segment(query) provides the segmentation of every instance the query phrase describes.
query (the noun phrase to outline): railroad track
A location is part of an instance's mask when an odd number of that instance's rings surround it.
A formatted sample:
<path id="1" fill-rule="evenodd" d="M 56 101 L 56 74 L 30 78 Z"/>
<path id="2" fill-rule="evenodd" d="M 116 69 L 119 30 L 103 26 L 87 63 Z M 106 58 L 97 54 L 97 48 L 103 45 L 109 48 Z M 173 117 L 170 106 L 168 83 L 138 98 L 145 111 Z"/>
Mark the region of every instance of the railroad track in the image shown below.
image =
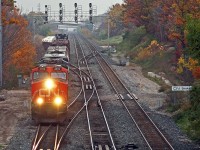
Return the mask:
<path id="1" fill-rule="evenodd" d="M 103 147 L 107 150 L 111 149 L 109 148 L 116 149 L 113 140 L 106 117 L 99 98 L 98 93 L 96 89 L 96 86 L 90 72 L 87 62 L 87 60 L 93 57 L 93 54 L 91 54 L 85 55 L 79 39 L 75 37 L 76 48 L 77 52 L 77 57 L 78 57 L 82 58 L 80 59 L 78 64 L 80 69 L 87 73 L 91 77 L 87 80 L 86 77 L 82 76 L 83 82 L 85 83 L 84 90 L 85 88 L 84 93 L 85 103 L 87 103 L 86 107 L 86 112 L 88 127 L 88 132 L 89 130 L 88 136 L 90 140 L 88 146 L 85 146 L 85 149 L 90 149 L 94 150 L 98 149 L 102 149 Z M 94 89 L 95 93 L 91 94 L 90 91 L 92 89 Z M 90 89 L 87 88 L 90 86 L 85 86 L 88 84 L 92 85 L 91 86 Z M 89 103 L 85 102 L 88 101 Z"/>
<path id="2" fill-rule="evenodd" d="M 83 40 L 87 43 L 89 48 L 90 48 L 102 70 L 113 88 L 118 96 L 118 98 L 122 103 L 125 108 L 140 132 L 150 149 L 161 150 L 165 149 L 168 150 L 174 149 L 171 145 L 161 132 L 146 113 L 145 112 L 136 100 L 138 98 L 134 95 L 132 95 L 119 78 L 107 62 L 96 49 L 94 45 L 90 42 L 84 38 L 82 37 Z"/>

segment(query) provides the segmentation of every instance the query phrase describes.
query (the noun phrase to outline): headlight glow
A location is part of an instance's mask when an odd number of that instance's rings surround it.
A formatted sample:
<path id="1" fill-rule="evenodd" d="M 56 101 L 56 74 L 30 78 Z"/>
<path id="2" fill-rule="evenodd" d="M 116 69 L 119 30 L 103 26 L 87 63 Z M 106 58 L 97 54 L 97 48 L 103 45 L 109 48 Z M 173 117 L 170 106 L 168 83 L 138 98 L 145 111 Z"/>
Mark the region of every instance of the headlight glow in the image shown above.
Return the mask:
<path id="1" fill-rule="evenodd" d="M 55 87 L 55 85 L 52 79 L 47 79 L 45 82 L 45 86 L 47 89 L 51 89 Z"/>
<path id="2" fill-rule="evenodd" d="M 60 97 L 56 97 L 54 101 L 54 103 L 58 106 L 62 104 L 62 98 Z"/>
<path id="3" fill-rule="evenodd" d="M 44 100 L 43 99 L 39 97 L 36 102 L 37 102 L 38 106 L 39 105 L 43 104 Z"/>

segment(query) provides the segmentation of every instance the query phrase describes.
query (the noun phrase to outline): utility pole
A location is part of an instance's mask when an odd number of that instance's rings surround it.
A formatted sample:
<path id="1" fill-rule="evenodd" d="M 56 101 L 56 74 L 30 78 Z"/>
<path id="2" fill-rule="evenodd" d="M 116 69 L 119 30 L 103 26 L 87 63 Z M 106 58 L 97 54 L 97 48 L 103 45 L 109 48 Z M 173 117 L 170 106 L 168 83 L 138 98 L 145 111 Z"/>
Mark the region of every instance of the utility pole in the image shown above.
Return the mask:
<path id="1" fill-rule="evenodd" d="M 37 18 L 32 18 L 33 20 L 33 41 L 35 45 L 35 25 L 37 20 L 35 19 Z"/>
<path id="2" fill-rule="evenodd" d="M 2 62 L 3 64 L 2 55 L 2 15 L 1 17 L 2 13 L 1 14 L 2 10 L 2 0 L 0 0 L 0 87 L 2 87 L 3 83 L 2 84 L 3 79 L 2 75 L 3 76 L 2 70 L 3 72 L 3 68 L 2 65 L 3 67 Z"/>
<path id="3" fill-rule="evenodd" d="M 108 42 L 108 49 L 110 55 L 110 25 L 109 21 L 110 21 L 108 17 L 108 36 L 107 34 L 108 38 L 107 36 Z"/>

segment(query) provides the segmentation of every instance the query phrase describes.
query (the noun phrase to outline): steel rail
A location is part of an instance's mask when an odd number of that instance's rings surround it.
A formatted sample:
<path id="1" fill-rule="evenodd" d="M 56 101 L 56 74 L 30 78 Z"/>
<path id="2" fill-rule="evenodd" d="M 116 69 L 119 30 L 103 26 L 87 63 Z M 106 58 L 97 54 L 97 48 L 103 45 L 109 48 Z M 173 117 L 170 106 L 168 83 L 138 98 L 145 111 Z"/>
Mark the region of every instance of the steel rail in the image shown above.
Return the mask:
<path id="1" fill-rule="evenodd" d="M 77 100 L 81 94 L 83 90 L 82 87 L 80 91 L 74 99 L 73 101 L 72 99 L 72 101 L 67 107 L 68 110 Z M 81 76 L 73 70 L 72 71 L 77 74 L 81 81 Z"/>
<path id="2" fill-rule="evenodd" d="M 106 118 L 105 112 L 101 103 L 101 101 L 97 90 L 96 85 L 92 77 L 90 70 L 88 66 L 87 62 L 86 60 L 87 68 L 91 77 L 92 83 L 93 81 L 94 88 L 96 92 L 99 106 L 100 106 L 102 114 L 103 114 L 104 120 L 108 131 L 109 135 L 112 145 L 113 149 L 116 150 L 116 147 L 112 136 L 110 128 L 108 124 L 108 122 Z M 83 55 L 84 54 L 82 46 L 81 47 Z M 87 43 L 85 41 L 85 43 L 87 46 L 88 47 L 89 47 Z M 94 55 L 92 52 L 93 56 L 94 56 Z"/>
<path id="3" fill-rule="evenodd" d="M 58 142 L 59 130 L 59 125 L 57 125 L 56 130 L 56 134 L 54 146 L 54 150 L 57 148 Z"/>
<path id="4" fill-rule="evenodd" d="M 35 136 L 34 145 L 32 146 L 32 150 L 37 150 L 38 147 L 40 143 L 42 141 L 48 130 L 51 128 L 52 124 L 48 126 L 48 128 L 43 132 L 43 134 L 40 136 L 40 138 L 39 138 L 39 133 L 41 128 L 41 125 L 38 126 L 38 129 L 35 137 Z M 37 139 L 39 140 L 37 141 Z M 39 139 L 38 138 L 39 138 Z M 37 142 L 36 141 L 37 141 Z"/>
<path id="5" fill-rule="evenodd" d="M 92 133 L 91 129 L 89 116 L 88 111 L 88 105 L 87 107 L 88 104 L 86 100 L 86 96 L 85 89 L 83 92 L 85 103 L 87 103 L 86 107 L 85 105 L 86 113 L 88 127 L 90 138 L 90 142 L 92 149 L 93 150 L 94 150 L 94 148 L 92 135 L 91 131 Z M 75 42 L 75 46 L 77 55 L 78 57 L 77 49 L 78 51 L 77 44 L 76 43 L 78 43 L 78 41 L 76 41 L 78 39 L 75 38 L 74 40 L 77 42 Z M 78 64 L 80 70 L 80 63 L 78 60 Z M 83 83 L 83 79 L 81 77 L 81 82 Z M 82 87 L 84 90 L 84 87 L 82 83 Z M 82 76 L 81 72 L 80 71 L 81 76 Z"/>

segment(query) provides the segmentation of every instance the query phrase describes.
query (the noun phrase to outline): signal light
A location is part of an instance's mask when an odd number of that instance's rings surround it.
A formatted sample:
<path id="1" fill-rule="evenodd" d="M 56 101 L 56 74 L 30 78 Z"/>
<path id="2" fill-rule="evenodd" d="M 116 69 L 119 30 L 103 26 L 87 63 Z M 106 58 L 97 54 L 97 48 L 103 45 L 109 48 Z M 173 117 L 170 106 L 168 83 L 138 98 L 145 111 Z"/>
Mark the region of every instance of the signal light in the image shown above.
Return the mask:
<path id="1" fill-rule="evenodd" d="M 64 17 L 60 16 L 59 17 L 60 22 L 62 22 L 63 18 Z"/>
<path id="2" fill-rule="evenodd" d="M 76 8 L 75 13 L 76 16 L 78 14 L 78 10 Z"/>
<path id="3" fill-rule="evenodd" d="M 91 24 L 92 22 L 92 16 L 89 16 L 89 20 Z"/>
<path id="4" fill-rule="evenodd" d="M 48 7 L 49 6 L 45 5 L 45 19 L 44 17 L 45 21 L 44 23 L 48 23 Z"/>
<path id="5" fill-rule="evenodd" d="M 91 8 L 92 7 L 92 3 L 89 3 L 89 7 Z"/>
<path id="6" fill-rule="evenodd" d="M 90 16 L 92 13 L 92 9 L 90 9 L 89 12 Z"/>
<path id="7" fill-rule="evenodd" d="M 77 7 L 77 3 L 74 3 L 74 7 L 76 8 Z"/>
<path id="8" fill-rule="evenodd" d="M 62 22 L 63 18 L 63 10 L 62 3 L 59 3 L 60 10 L 59 11 L 59 21 Z"/>
<path id="9" fill-rule="evenodd" d="M 75 21 L 77 24 L 78 20 L 78 16 L 75 16 Z"/>
<path id="10" fill-rule="evenodd" d="M 74 10 L 75 15 L 74 19 L 77 24 L 78 22 L 78 12 L 77 3 L 74 3 L 75 11 Z"/>
<path id="11" fill-rule="evenodd" d="M 48 22 L 48 16 L 45 16 L 45 22 Z"/>

